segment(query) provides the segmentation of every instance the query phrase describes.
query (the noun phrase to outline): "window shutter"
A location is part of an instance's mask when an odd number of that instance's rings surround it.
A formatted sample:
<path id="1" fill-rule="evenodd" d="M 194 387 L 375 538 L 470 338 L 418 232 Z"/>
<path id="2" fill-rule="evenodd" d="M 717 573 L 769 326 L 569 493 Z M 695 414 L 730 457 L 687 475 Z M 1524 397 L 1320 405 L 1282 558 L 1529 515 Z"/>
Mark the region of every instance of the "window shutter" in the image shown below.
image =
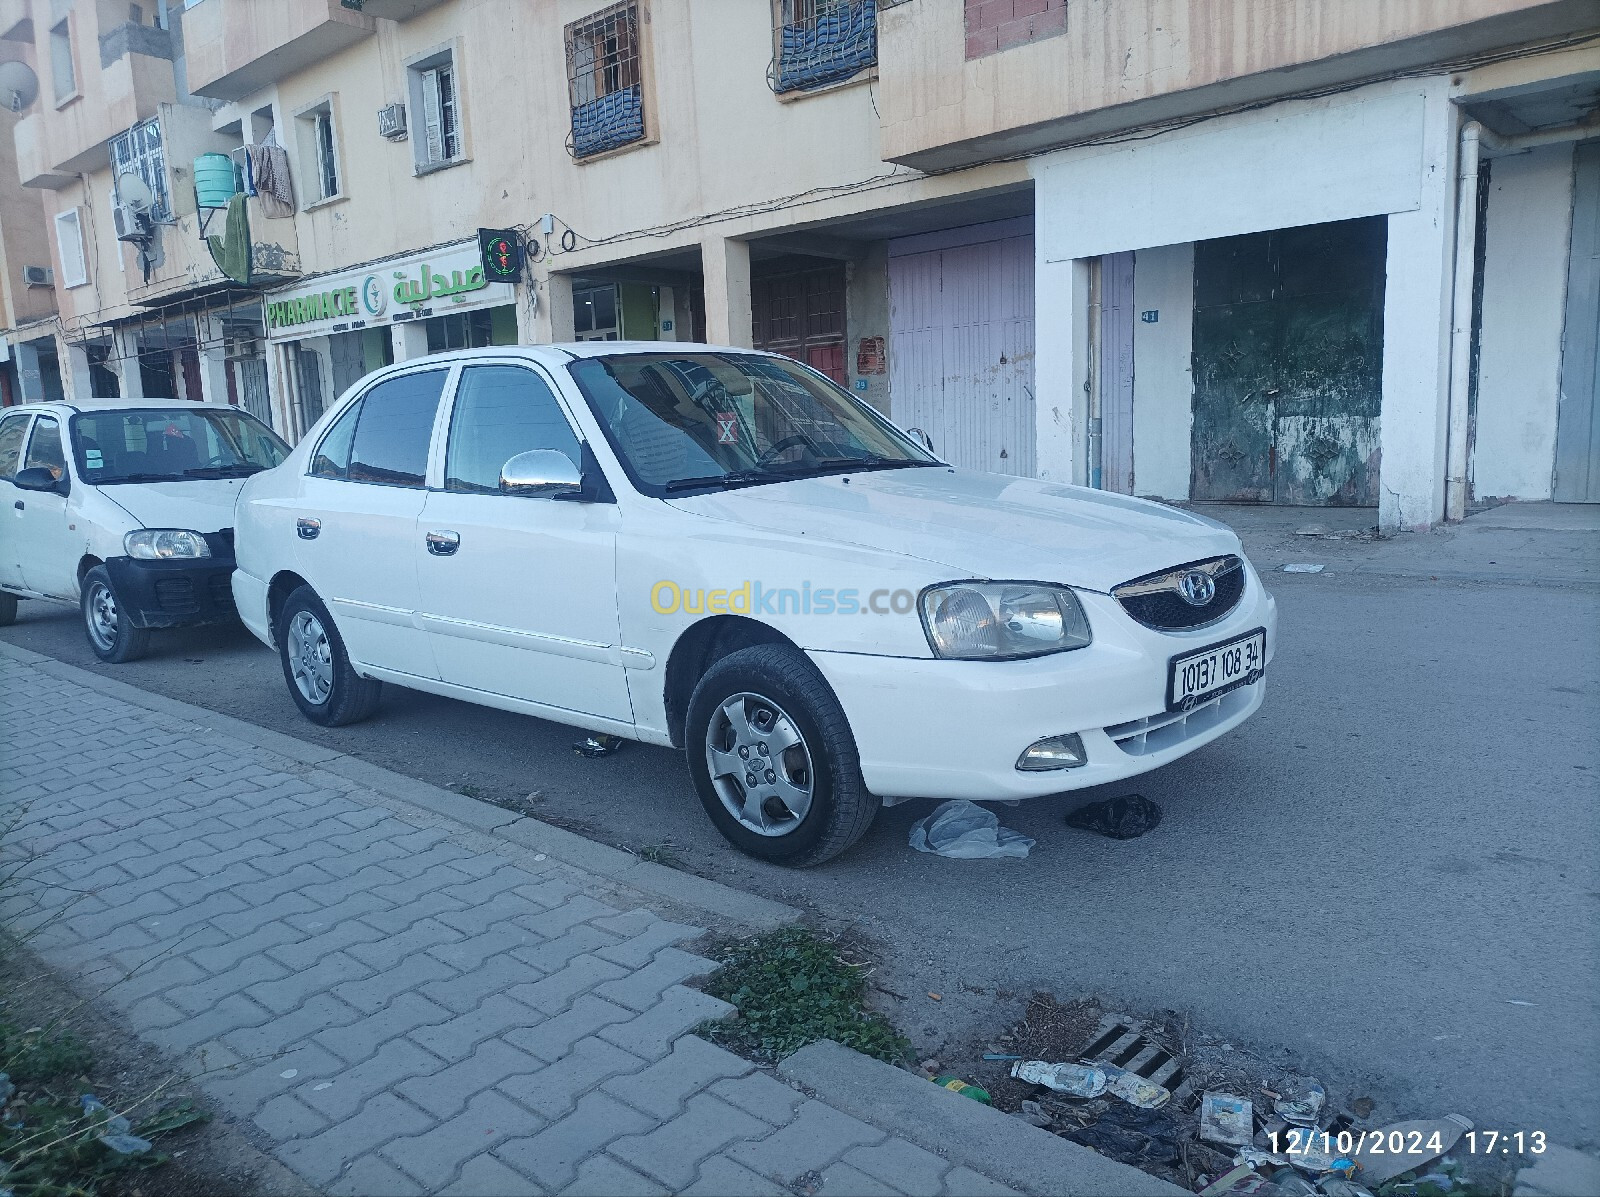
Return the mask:
<path id="1" fill-rule="evenodd" d="M 61 283 L 66 288 L 84 285 L 88 282 L 86 268 L 85 248 L 83 242 L 79 208 L 73 208 L 55 215 L 56 232 L 61 269 Z"/>
<path id="2" fill-rule="evenodd" d="M 426 153 L 427 163 L 436 163 L 444 160 L 443 131 L 439 70 L 430 68 L 422 73 L 422 95 Z"/>

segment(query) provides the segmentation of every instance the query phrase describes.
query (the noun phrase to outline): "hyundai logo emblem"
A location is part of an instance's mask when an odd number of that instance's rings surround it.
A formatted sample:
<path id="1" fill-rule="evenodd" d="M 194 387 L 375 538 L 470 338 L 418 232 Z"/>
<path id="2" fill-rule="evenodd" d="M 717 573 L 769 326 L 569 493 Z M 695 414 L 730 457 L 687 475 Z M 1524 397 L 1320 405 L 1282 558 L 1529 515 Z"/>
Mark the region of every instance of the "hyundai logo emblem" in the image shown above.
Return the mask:
<path id="1" fill-rule="evenodd" d="M 1179 579 L 1177 588 L 1179 596 L 1191 606 L 1200 607 L 1208 605 L 1215 597 L 1215 584 L 1211 576 L 1198 570 L 1193 570 L 1186 573 Z"/>

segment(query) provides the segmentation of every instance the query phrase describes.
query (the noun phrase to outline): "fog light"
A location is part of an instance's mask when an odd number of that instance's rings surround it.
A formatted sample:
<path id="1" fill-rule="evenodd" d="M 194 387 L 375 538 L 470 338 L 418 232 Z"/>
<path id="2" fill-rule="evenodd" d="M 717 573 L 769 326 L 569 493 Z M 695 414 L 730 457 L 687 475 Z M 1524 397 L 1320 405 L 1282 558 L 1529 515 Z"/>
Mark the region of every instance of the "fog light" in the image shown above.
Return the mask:
<path id="1" fill-rule="evenodd" d="M 1029 746 L 1019 757 L 1015 766 L 1018 771 L 1048 771 L 1080 767 L 1087 763 L 1086 753 L 1079 734 L 1074 733 L 1042 739 Z"/>

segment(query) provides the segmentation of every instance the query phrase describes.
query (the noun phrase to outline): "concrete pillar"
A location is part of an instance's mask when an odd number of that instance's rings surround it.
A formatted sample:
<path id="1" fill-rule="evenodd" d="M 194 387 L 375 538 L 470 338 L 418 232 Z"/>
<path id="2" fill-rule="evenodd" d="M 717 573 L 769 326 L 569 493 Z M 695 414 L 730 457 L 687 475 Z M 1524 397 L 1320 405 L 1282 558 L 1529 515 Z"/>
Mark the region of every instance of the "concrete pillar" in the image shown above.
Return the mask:
<path id="1" fill-rule="evenodd" d="M 391 335 L 395 362 L 402 362 L 426 356 L 428 352 L 427 333 L 424 321 L 414 320 L 391 324 Z"/>
<path id="2" fill-rule="evenodd" d="M 222 321 L 214 316 L 206 315 L 196 319 L 200 343 L 199 360 L 202 396 L 203 402 L 227 405 L 229 401 L 227 382 L 226 348 Z"/>
<path id="3" fill-rule="evenodd" d="M 1037 257 L 1035 272 L 1035 473 L 1038 478 L 1084 485 L 1087 477 L 1087 391 L 1090 363 L 1089 340 L 1089 259 L 1049 262 Z"/>
<path id="4" fill-rule="evenodd" d="M 1453 276 L 1453 164 L 1458 116 L 1454 106 L 1442 94 L 1430 97 L 1424 140 L 1424 180 L 1418 209 L 1388 216 L 1380 428 L 1379 525 L 1384 531 L 1423 530 L 1444 518 L 1449 397 L 1449 363 Z"/>
<path id="5" fill-rule="evenodd" d="M 61 365 L 64 396 L 67 400 L 87 400 L 95 397 L 86 345 L 56 336 L 57 358 Z"/>
<path id="6" fill-rule="evenodd" d="M 282 343 L 269 344 L 267 353 L 268 381 L 271 408 L 272 426 L 291 445 L 298 441 L 303 432 L 296 418 L 296 397 L 290 347 Z"/>
<path id="7" fill-rule="evenodd" d="M 139 350 L 137 330 L 129 326 L 112 330 L 113 348 L 111 358 L 106 364 L 119 375 L 121 398 L 145 398 L 144 389 L 138 354 Z"/>
<path id="8" fill-rule="evenodd" d="M 42 402 L 47 398 L 44 387 L 39 348 L 37 344 L 32 342 L 21 342 L 16 347 L 16 363 L 19 385 L 19 402 L 29 403 Z"/>
<path id="9" fill-rule="evenodd" d="M 753 327 L 749 244 L 745 242 L 711 235 L 702 241 L 701 249 L 706 311 L 706 335 L 708 343 L 746 348 L 753 347 Z"/>
<path id="10" fill-rule="evenodd" d="M 657 288 L 658 306 L 657 322 L 658 326 L 658 338 L 663 341 L 689 340 L 689 334 L 687 330 L 680 329 L 677 324 L 675 300 L 675 288 L 663 285 Z"/>
<path id="11" fill-rule="evenodd" d="M 558 273 L 550 273 L 545 278 L 536 280 L 532 285 L 537 288 L 537 305 L 531 316 L 526 341 L 533 344 L 569 343 L 575 339 L 574 314 L 571 276 Z"/>

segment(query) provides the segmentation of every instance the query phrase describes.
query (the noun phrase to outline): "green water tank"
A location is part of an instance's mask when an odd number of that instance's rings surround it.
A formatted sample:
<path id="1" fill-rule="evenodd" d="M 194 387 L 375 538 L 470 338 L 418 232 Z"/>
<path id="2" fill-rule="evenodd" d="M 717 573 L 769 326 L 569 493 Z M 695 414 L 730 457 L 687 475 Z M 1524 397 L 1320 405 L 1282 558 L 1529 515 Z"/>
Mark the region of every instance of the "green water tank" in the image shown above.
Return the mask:
<path id="1" fill-rule="evenodd" d="M 230 200 L 242 190 L 238 169 L 229 155 L 214 152 L 201 155 L 193 161 L 194 181 L 198 206 L 202 208 L 226 208 Z"/>

